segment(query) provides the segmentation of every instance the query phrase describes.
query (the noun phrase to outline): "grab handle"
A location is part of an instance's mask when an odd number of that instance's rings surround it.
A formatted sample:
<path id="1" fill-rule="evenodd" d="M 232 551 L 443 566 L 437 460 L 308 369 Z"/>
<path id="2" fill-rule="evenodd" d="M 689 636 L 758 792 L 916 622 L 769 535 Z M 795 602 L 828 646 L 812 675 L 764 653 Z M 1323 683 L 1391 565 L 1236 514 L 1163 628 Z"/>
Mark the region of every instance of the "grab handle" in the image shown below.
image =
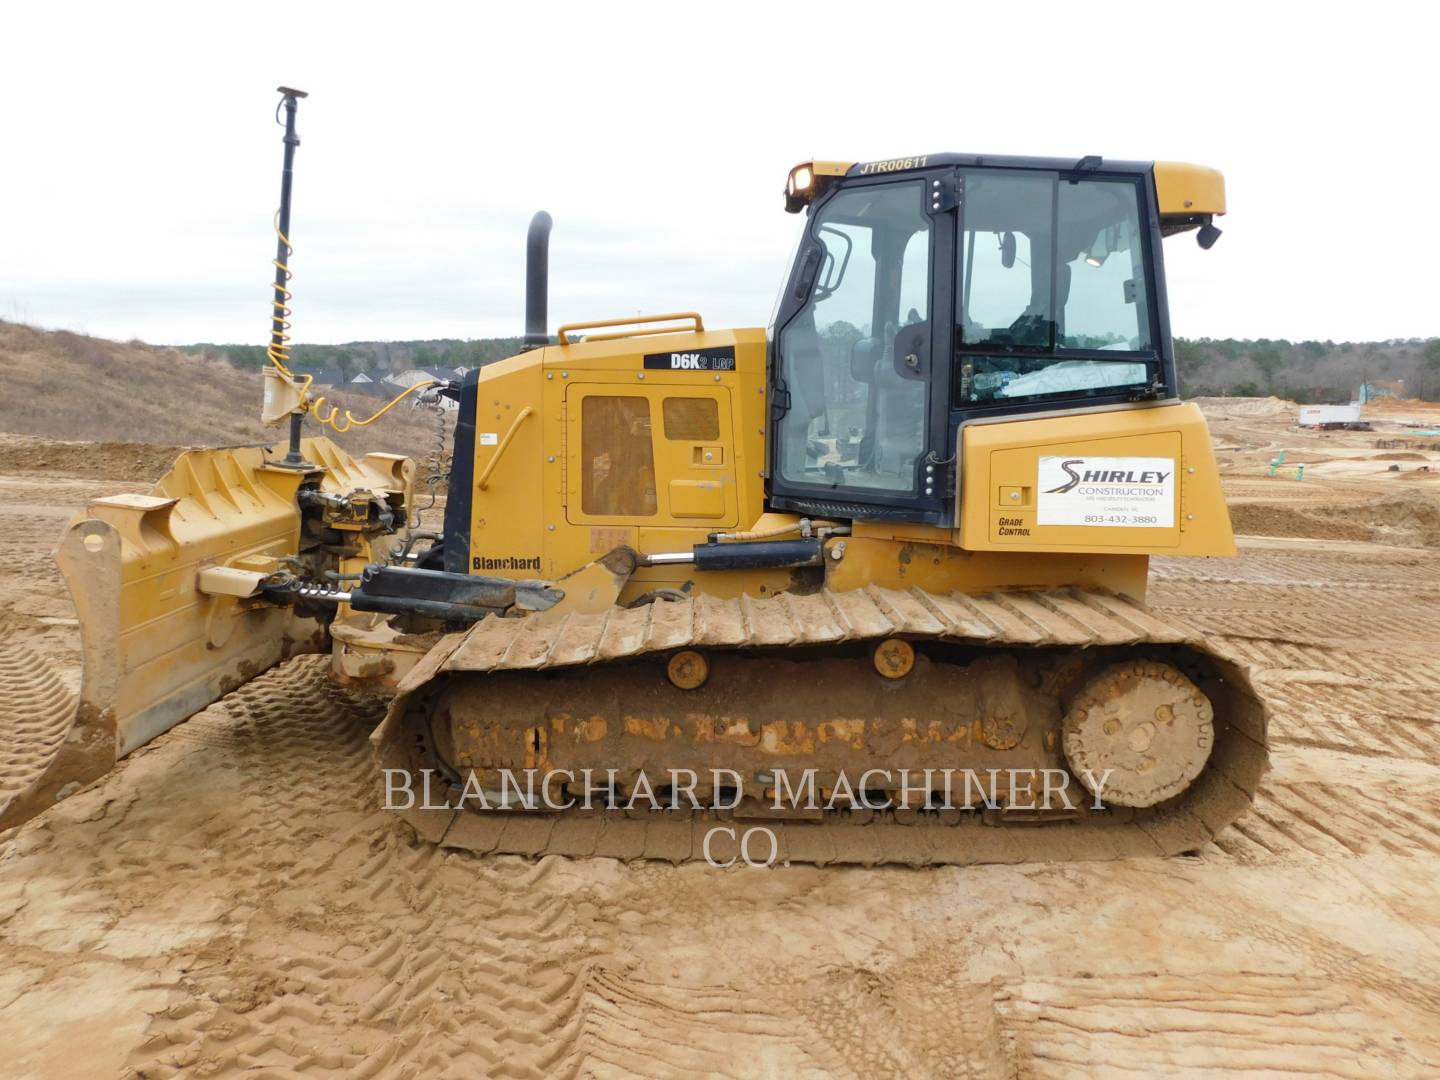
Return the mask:
<path id="1" fill-rule="evenodd" d="M 704 332 L 703 318 L 696 311 L 648 316 L 641 316 L 568 324 L 560 327 L 558 333 L 560 346 L 573 344 L 569 335 L 577 331 L 598 328 L 639 325 L 680 320 L 692 320 L 693 326 L 689 328 L 696 332 Z M 590 335 L 585 340 L 598 341 L 629 337 L 666 334 L 680 332 L 688 328 L 673 326 L 660 326 L 618 332 Z"/>

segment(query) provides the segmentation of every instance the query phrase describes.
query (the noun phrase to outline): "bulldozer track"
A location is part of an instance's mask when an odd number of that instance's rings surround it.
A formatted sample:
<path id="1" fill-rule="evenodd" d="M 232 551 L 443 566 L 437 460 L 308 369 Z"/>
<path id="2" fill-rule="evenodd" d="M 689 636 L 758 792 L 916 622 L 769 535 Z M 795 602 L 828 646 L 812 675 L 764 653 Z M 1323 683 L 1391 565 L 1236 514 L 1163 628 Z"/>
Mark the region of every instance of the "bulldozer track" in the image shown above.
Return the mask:
<path id="1" fill-rule="evenodd" d="M 1207 767 L 1183 794 L 1151 808 L 1116 814 L 1088 814 L 1075 821 L 994 825 L 973 812 L 950 816 L 922 812 L 903 822 L 890 810 L 854 825 L 849 811 L 828 812 L 822 821 L 729 822 L 713 813 L 654 810 L 637 817 L 615 810 L 558 814 L 413 808 L 402 812 L 423 837 L 444 846 L 497 854 L 590 856 L 682 862 L 705 858 L 724 861 L 743 854 L 737 834 L 760 824 L 772 835 L 776 862 L 926 865 L 1108 859 L 1173 854 L 1202 848 L 1245 811 L 1258 789 L 1267 761 L 1265 714 L 1242 668 L 1208 647 L 1197 632 L 1114 595 L 1073 589 L 981 595 L 936 594 L 871 587 L 862 590 L 726 600 L 706 597 L 602 613 L 487 620 L 442 642 L 407 677 L 374 740 L 382 767 L 415 770 L 435 761 L 426 742 L 425 691 L 430 682 L 454 675 L 543 670 L 630 661 L 692 648 L 738 652 L 873 641 L 897 636 L 991 647 L 1118 649 L 1121 656 L 1144 656 L 1158 648 L 1202 658 L 1217 670 L 1226 700 L 1216 705 L 1216 741 Z"/>

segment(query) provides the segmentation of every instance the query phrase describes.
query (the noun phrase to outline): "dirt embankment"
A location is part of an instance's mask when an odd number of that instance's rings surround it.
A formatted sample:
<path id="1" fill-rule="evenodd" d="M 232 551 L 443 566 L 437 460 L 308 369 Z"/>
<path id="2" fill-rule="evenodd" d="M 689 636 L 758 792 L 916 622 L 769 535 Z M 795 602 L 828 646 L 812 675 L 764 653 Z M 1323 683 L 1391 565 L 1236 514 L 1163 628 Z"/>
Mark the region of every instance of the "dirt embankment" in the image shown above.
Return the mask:
<path id="1" fill-rule="evenodd" d="M 1298 407 L 1295 402 L 1271 396 L 1263 398 L 1200 397 L 1189 399 L 1201 407 L 1208 417 L 1263 418 L 1276 418 L 1293 415 Z"/>
<path id="2" fill-rule="evenodd" d="M 0 396 L 0 431 L 58 440 L 83 439 L 100 443 L 99 452 L 117 443 L 145 444 L 151 447 L 218 446 L 279 442 L 284 430 L 264 427 L 259 420 L 262 390 L 260 372 L 235 368 L 223 361 L 138 342 L 121 343 L 63 331 L 47 331 L 0 321 L 0 368 L 5 374 L 5 393 Z M 342 434 L 324 432 L 352 453 L 386 450 L 420 457 L 430 451 L 435 425 L 433 412 L 401 405 L 376 425 Z M 341 392 L 331 401 L 364 417 L 384 403 L 376 399 L 347 400 Z M 96 476 L 94 462 L 72 470 L 68 461 L 39 466 L 73 475 Z M 108 478 L 134 478 L 130 472 L 103 474 Z M 320 433 L 319 426 L 307 422 L 307 433 Z M 152 472 L 147 459 L 141 461 L 142 472 Z"/>
<path id="3" fill-rule="evenodd" d="M 0 474 L 20 474 L 52 471 L 70 477 L 129 480 L 140 482 L 152 482 L 159 479 L 171 466 L 184 447 L 135 442 L 64 442 L 36 437 L 0 434 Z"/>
<path id="4" fill-rule="evenodd" d="M 1392 546 L 1411 547 L 1440 546 L 1440 501 L 1420 494 L 1406 494 L 1361 502 L 1324 506 L 1297 507 L 1268 502 L 1241 502 L 1230 505 L 1231 522 L 1237 534 L 1245 535 L 1370 542 Z"/>

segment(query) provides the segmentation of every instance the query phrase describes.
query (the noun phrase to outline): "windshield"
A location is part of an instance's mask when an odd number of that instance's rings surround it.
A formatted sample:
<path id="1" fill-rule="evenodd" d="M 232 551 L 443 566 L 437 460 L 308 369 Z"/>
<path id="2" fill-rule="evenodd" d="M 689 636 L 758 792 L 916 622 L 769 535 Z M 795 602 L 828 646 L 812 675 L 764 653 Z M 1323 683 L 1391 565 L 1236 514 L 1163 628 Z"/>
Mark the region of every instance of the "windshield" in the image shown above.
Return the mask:
<path id="1" fill-rule="evenodd" d="M 1137 185 L 1131 180 L 1073 180 L 1046 173 L 971 171 L 963 175 L 964 193 L 961 229 L 960 340 L 962 348 L 1059 351 L 1067 350 L 1149 352 L 1153 351 Z"/>
<path id="2" fill-rule="evenodd" d="M 930 220 L 923 211 L 922 181 L 853 188 L 838 194 L 816 213 L 810 237 L 824 248 L 815 284 L 804 308 L 787 323 L 779 338 L 780 371 L 789 395 L 789 409 L 781 423 L 778 460 L 780 474 L 791 482 L 908 492 L 915 490 L 918 460 L 924 452 L 927 379 L 929 375 Z"/>

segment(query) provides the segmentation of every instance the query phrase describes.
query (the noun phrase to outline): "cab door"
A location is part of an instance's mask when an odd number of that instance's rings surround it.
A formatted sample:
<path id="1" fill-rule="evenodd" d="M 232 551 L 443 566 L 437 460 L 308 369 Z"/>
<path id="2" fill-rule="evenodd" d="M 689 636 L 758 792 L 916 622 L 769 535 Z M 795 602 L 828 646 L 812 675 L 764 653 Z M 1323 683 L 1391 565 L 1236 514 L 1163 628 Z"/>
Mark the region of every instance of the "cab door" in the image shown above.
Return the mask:
<path id="1" fill-rule="evenodd" d="M 571 524 L 596 526 L 687 527 L 709 530 L 736 527 L 738 516 L 730 390 L 723 386 L 702 387 L 691 382 L 670 382 L 661 377 L 645 385 L 572 383 L 566 390 L 566 518 Z"/>
<path id="2" fill-rule="evenodd" d="M 838 505 L 852 515 L 932 523 L 947 521 L 950 492 L 944 473 L 949 437 L 945 390 L 952 329 L 949 284 L 953 270 L 954 169 L 931 169 L 845 180 L 813 206 L 795 266 L 777 307 L 774 352 L 775 378 L 772 409 L 770 507 L 806 513 L 834 514 Z"/>

